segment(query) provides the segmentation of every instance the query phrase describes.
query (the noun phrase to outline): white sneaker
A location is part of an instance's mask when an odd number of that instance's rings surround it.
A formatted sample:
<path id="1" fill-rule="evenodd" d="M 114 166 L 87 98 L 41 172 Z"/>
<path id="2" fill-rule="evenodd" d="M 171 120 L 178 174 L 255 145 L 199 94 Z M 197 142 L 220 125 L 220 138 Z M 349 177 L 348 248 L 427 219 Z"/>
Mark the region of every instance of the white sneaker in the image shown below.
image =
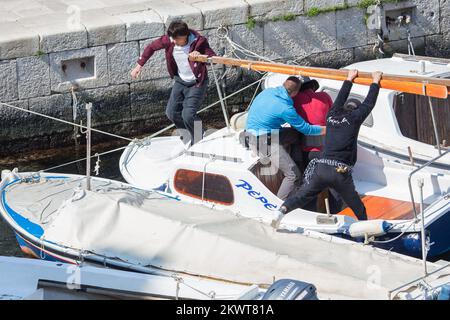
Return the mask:
<path id="1" fill-rule="evenodd" d="M 275 229 L 277 230 L 279 228 L 280 224 L 281 221 L 284 216 L 284 214 L 279 211 L 276 211 L 272 212 L 272 219 L 271 226 Z"/>

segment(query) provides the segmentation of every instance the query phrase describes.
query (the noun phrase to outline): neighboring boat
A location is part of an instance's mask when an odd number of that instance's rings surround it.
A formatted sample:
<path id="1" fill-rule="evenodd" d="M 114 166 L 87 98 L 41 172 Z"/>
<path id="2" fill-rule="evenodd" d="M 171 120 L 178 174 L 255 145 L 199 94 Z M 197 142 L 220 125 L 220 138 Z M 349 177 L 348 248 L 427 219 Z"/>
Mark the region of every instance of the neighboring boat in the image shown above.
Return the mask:
<path id="1" fill-rule="evenodd" d="M 88 264 L 157 275 L 188 275 L 207 282 L 203 288 L 214 285 L 212 281 L 219 281 L 226 284 L 257 285 L 263 288 L 269 288 L 276 279 L 292 279 L 314 284 L 319 299 L 383 299 L 401 297 L 397 294 L 423 279 L 423 261 L 317 232 L 294 233 L 277 232 L 272 228 L 254 220 L 237 216 L 231 213 L 185 203 L 166 193 L 142 190 L 116 181 L 96 178 L 91 179 L 91 191 L 87 188 L 86 177 L 73 175 L 19 173 L 15 171 L 8 173 L 4 171 L 0 185 L 1 199 L 0 213 L 8 225 L 13 229 L 24 252 L 42 259 L 73 264 Z M 428 281 L 436 281 L 445 275 L 444 265 L 440 263 L 427 263 Z M 216 298 L 225 291 L 225 287 L 218 286 Z M 232 291 L 234 297 L 245 290 Z"/>
<path id="2" fill-rule="evenodd" d="M 236 284 L 228 284 L 221 282 L 184 275 L 182 276 L 174 274 L 160 272 L 156 274 L 147 274 L 97 267 L 85 264 L 77 265 L 33 259 L 9 257 L 0 257 L 0 300 L 93 300 L 126 299 L 143 300 L 178 299 L 182 300 L 189 299 L 224 299 L 228 300 L 251 299 L 261 299 L 264 295 L 266 290 L 262 290 L 256 286 L 247 286 Z"/>
<path id="3" fill-rule="evenodd" d="M 407 127 L 408 122 L 416 122 L 416 104 L 428 111 L 430 106 L 427 98 L 401 92 L 387 89 L 381 89 L 378 97 L 376 106 L 366 120 L 361 128 L 358 139 L 359 144 L 376 153 L 382 158 L 407 163 L 413 161 L 417 164 L 423 164 L 438 156 L 449 147 L 442 145 L 443 140 L 450 144 L 449 137 L 438 137 L 441 150 L 437 149 L 437 144 L 433 145 L 419 141 L 416 136 L 417 132 Z M 393 75 L 404 76 L 413 76 L 426 79 L 430 77 L 445 79 L 450 79 L 450 59 L 441 59 L 426 57 L 416 57 L 400 54 L 396 54 L 391 58 L 363 61 L 345 67 L 345 69 L 355 69 L 366 72 L 383 71 Z M 319 91 L 328 92 L 334 101 L 342 85 L 342 81 L 316 78 L 320 86 Z M 271 74 L 265 79 L 263 87 L 267 88 L 281 85 L 288 76 L 283 74 Z M 363 101 L 368 92 L 368 87 L 354 83 L 350 97 Z M 450 172 L 450 154 L 434 162 L 431 166 Z M 439 100 L 434 100 L 433 112 L 442 106 L 437 106 L 435 102 Z M 432 122 L 433 118 L 428 115 L 425 121 Z M 450 99 L 440 101 L 446 102 L 448 109 Z M 437 128 L 437 132 L 441 132 L 443 128 Z"/>
<path id="4" fill-rule="evenodd" d="M 89 265 L 77 265 L 33 259 L 0 256 L 0 300 L 152 300 L 212 300 L 216 299 L 225 300 L 317 300 L 316 288 L 310 284 L 288 279 L 278 280 L 267 289 L 262 289 L 255 285 L 249 286 L 222 282 L 185 275 L 167 274 L 147 274 L 96 267 Z M 402 288 L 391 298 L 406 300 L 449 300 L 450 285 L 448 276 L 428 282 L 429 286 L 425 292 L 417 281 Z"/>

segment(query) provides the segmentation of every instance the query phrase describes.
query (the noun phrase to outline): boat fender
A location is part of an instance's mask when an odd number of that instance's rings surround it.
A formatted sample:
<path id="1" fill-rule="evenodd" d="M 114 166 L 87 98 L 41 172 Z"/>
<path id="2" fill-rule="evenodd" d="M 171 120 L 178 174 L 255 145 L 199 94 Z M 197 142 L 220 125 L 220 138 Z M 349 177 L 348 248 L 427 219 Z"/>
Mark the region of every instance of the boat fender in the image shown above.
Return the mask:
<path id="1" fill-rule="evenodd" d="M 380 236 L 386 234 L 388 230 L 392 229 L 392 224 L 384 220 L 370 220 L 366 221 L 361 221 L 352 223 L 349 227 L 349 233 L 351 237 L 357 238 L 361 237 Z"/>
<path id="2" fill-rule="evenodd" d="M 318 300 L 316 292 L 316 287 L 312 284 L 300 281 L 288 279 L 280 279 L 272 284 L 267 290 L 261 300 Z"/>

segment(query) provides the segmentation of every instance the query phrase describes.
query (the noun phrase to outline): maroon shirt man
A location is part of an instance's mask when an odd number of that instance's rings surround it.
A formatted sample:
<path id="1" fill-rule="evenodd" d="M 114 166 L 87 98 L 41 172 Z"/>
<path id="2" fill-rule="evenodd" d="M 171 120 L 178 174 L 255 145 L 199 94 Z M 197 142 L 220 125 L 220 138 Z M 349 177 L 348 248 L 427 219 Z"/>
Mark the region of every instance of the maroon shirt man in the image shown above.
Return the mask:
<path id="1" fill-rule="evenodd" d="M 200 121 L 197 112 L 205 96 L 208 83 L 208 75 L 206 63 L 191 61 L 188 59 L 202 54 L 209 56 L 214 56 L 215 52 L 211 49 L 207 39 L 195 31 L 188 28 L 187 24 L 181 21 L 175 21 L 170 24 L 167 34 L 162 36 L 149 44 L 144 50 L 135 67 L 131 74 L 133 79 L 138 77 L 143 67 L 156 51 L 164 49 L 169 76 L 176 81 L 175 82 L 167 105 L 166 112 L 167 117 L 173 122 L 178 129 L 184 129 L 188 131 L 191 145 L 201 139 L 202 131 L 194 135 L 194 122 Z M 186 74 L 191 75 L 187 81 Z M 183 139 L 187 134 L 182 133 Z M 176 51 L 176 58 L 174 55 Z"/>

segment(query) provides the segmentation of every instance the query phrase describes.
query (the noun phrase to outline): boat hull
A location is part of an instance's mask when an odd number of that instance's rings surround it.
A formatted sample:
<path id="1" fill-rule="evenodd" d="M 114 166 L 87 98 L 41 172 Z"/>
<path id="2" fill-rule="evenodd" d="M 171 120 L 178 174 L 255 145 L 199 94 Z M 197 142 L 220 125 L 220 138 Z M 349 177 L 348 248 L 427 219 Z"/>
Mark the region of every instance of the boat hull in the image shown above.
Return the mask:
<path id="1" fill-rule="evenodd" d="M 422 259 L 422 241 L 421 232 L 407 232 L 401 235 L 401 232 L 391 232 L 387 234 L 376 238 L 375 241 L 370 244 L 378 248 L 379 248 Z M 437 260 L 441 257 L 450 254 L 450 238 L 448 235 L 448 227 L 450 224 L 450 211 L 448 211 L 443 214 L 426 228 L 426 232 L 430 245 L 427 255 L 427 259 L 432 261 Z M 355 241 L 355 239 L 347 235 L 335 234 L 335 236 L 341 236 L 346 239 Z M 357 241 L 363 242 L 362 239 Z"/>

